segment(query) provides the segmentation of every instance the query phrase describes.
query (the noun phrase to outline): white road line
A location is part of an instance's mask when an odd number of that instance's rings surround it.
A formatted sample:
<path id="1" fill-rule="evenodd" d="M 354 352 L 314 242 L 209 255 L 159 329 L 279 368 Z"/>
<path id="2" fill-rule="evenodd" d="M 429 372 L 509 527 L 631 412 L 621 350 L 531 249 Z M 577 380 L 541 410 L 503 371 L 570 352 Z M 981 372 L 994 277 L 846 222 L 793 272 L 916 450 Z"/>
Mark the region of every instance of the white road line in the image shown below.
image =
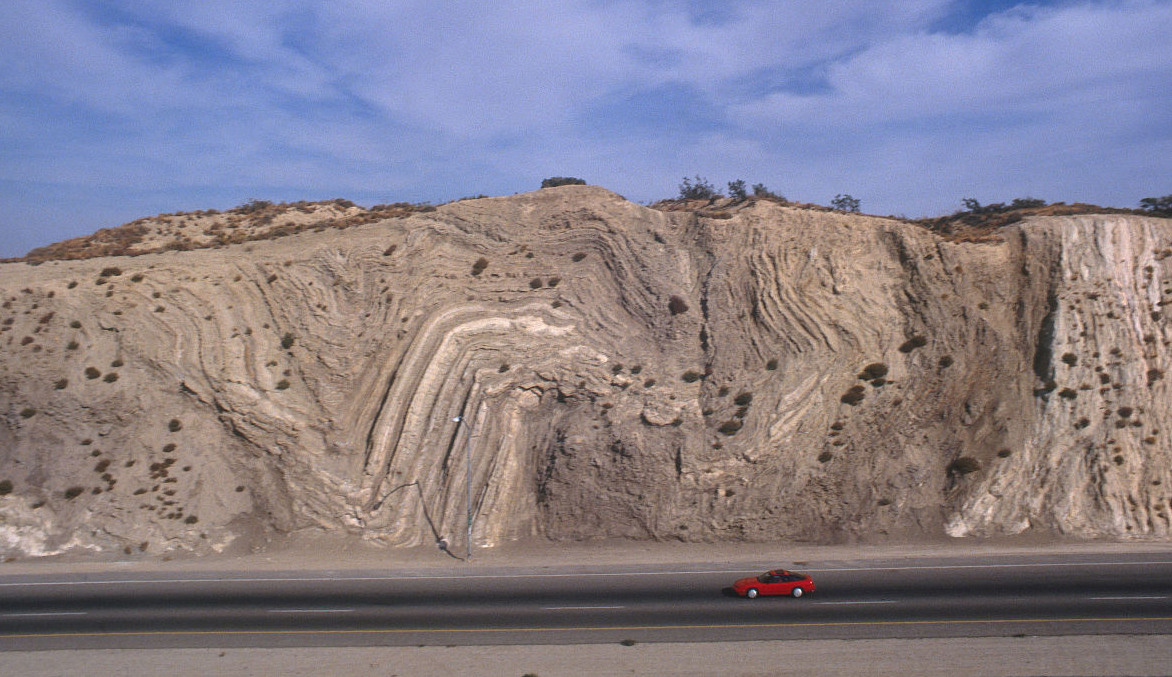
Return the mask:
<path id="1" fill-rule="evenodd" d="M 544 610 L 582 610 L 605 609 L 620 609 L 627 608 L 624 606 L 558 606 L 554 607 L 543 607 Z"/>
<path id="2" fill-rule="evenodd" d="M 0 617 L 8 618 L 25 617 L 40 617 L 63 616 L 72 616 L 87 615 L 88 612 L 30 612 L 28 613 L 10 613 L 0 614 Z"/>
<path id="3" fill-rule="evenodd" d="M 567 578 L 649 576 L 700 574 L 736 574 L 747 570 L 743 568 L 711 570 L 636 571 L 602 572 L 498 574 L 454 574 L 446 576 L 436 575 L 359 576 L 337 577 L 316 576 L 310 577 L 274 577 L 171 579 L 60 581 L 0 582 L 0 587 L 25 587 L 146 584 L 237 583 L 342 582 L 413 581 L 439 580 Z M 1172 565 L 1172 561 L 1137 561 L 1133 562 L 1071 562 L 950 565 L 931 565 L 840 567 L 812 568 L 795 566 L 796 571 L 825 573 L 834 572 L 944 570 L 1079 567 L 1109 567 Z"/>
<path id="4" fill-rule="evenodd" d="M 1168 599 L 1168 596 L 1104 596 L 1100 597 L 1091 597 L 1090 600 L 1157 600 Z"/>
<path id="5" fill-rule="evenodd" d="M 881 600 L 879 601 L 843 601 L 821 602 L 814 602 L 814 604 L 831 605 L 852 605 L 875 604 L 886 604 L 897 603 L 893 600 Z"/>
<path id="6" fill-rule="evenodd" d="M 270 609 L 268 613 L 349 613 L 354 611 L 354 609 Z"/>

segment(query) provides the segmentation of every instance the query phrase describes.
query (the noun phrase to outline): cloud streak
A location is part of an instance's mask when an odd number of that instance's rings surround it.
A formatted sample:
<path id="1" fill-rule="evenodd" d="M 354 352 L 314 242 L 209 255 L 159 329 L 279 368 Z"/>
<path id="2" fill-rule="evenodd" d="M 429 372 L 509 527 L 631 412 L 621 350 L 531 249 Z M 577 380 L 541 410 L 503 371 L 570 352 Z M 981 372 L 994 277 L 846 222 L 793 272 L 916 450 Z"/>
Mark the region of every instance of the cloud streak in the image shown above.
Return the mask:
<path id="1" fill-rule="evenodd" d="M 233 206 L 249 198 L 441 201 L 476 193 L 498 194 L 533 189 L 546 175 L 576 175 L 642 201 L 672 195 L 682 175 L 761 181 L 795 199 L 824 202 L 840 191 L 862 197 L 864 210 L 915 216 L 953 210 L 964 195 L 992 202 L 1023 195 L 1131 206 L 1142 196 L 1169 193 L 1172 59 L 1162 28 L 1172 24 L 1172 2 L 1151 0 L 1015 4 L 932 0 L 826 3 L 674 0 L 519 0 L 489 5 L 369 0 L 188 3 L 126 0 L 97 8 L 79 0 L 11 0 L 10 19 L 0 30 L 0 171 L 0 255 L 13 256 L 39 245 L 159 211 Z"/>

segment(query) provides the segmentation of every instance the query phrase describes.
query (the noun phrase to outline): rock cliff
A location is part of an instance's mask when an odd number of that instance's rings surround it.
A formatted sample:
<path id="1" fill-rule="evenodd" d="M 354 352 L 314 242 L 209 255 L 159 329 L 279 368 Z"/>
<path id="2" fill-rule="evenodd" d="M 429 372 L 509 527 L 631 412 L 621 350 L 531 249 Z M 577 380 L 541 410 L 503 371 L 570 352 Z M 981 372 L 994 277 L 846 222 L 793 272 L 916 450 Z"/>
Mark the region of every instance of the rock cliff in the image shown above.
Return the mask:
<path id="1" fill-rule="evenodd" d="M 1168 538 L 1172 506 L 1168 304 L 1172 302 L 1172 222 L 1127 214 L 1027 218 L 979 241 L 949 240 L 911 223 L 751 201 L 683 211 L 647 209 L 597 187 L 569 186 L 357 218 L 348 204 L 300 211 L 350 219 L 346 228 L 304 228 L 275 239 L 222 238 L 218 248 L 0 266 L 0 554 L 29 557 L 73 550 L 147 552 L 222 550 L 268 531 L 321 527 L 401 546 L 447 541 L 463 551 L 470 488 L 473 541 L 482 548 L 529 537 L 805 541 L 985 536 L 1040 531 L 1082 538 Z"/>

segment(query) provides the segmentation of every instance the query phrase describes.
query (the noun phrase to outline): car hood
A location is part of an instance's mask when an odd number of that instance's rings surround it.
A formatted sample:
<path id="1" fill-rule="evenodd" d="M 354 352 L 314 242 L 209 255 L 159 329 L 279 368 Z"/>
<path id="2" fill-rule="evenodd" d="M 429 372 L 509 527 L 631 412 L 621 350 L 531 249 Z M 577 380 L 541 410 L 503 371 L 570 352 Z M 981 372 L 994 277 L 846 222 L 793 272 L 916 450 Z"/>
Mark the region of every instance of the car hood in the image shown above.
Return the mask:
<path id="1" fill-rule="evenodd" d="M 733 585 L 733 589 L 745 589 L 759 584 L 755 577 L 747 577 L 736 580 Z"/>

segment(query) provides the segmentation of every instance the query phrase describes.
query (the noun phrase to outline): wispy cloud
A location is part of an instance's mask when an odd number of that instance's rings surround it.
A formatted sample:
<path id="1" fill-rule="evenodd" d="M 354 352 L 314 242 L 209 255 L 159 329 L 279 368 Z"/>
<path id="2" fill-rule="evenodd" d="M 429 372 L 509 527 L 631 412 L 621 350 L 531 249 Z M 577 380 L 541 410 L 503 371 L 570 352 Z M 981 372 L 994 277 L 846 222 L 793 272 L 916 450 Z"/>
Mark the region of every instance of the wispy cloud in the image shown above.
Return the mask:
<path id="1" fill-rule="evenodd" d="M 924 0 L 831 3 L 674 0 L 517 0 L 489 4 L 370 0 L 187 3 L 134 0 L 100 4 L 71 0 L 10 0 L 0 35 L 0 223 L 0 255 L 17 255 L 32 247 L 159 211 L 232 206 L 253 196 L 274 199 L 445 200 L 469 194 L 529 191 L 546 175 L 577 175 L 641 201 L 671 195 L 684 174 L 764 182 L 793 198 L 824 202 L 837 192 L 855 193 L 867 211 L 916 215 L 952 210 L 963 195 L 998 201 L 1029 193 L 1052 200 L 1081 199 L 1128 206 L 1146 194 L 1167 194 L 1172 173 L 1171 54 L 1163 28 L 1172 24 L 1172 1 L 1136 0 L 1031 3 Z"/>

